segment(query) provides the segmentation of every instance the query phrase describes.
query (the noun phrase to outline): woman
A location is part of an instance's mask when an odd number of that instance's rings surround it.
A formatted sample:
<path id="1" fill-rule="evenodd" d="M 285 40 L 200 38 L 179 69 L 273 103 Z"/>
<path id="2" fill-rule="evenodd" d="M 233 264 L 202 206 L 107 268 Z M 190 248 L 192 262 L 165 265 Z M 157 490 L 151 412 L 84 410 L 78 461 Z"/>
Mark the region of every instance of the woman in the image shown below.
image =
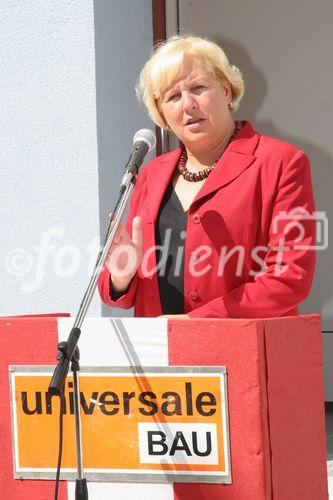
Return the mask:
<path id="1" fill-rule="evenodd" d="M 135 306 L 135 316 L 183 315 L 193 318 L 271 317 L 297 314 L 297 306 L 309 294 L 314 270 L 314 222 L 312 216 L 314 209 L 309 163 L 304 153 L 292 145 L 260 134 L 254 130 L 249 122 L 234 122 L 232 114 L 238 107 L 244 91 L 243 79 L 239 70 L 230 64 L 222 49 L 212 42 L 198 37 L 174 37 L 158 47 L 141 72 L 139 91 L 151 117 L 157 125 L 173 132 L 181 142 L 180 147 L 149 162 L 139 174 L 131 202 L 126 231 L 121 229 L 107 261 L 99 282 L 100 295 L 108 305 L 125 308 Z"/>

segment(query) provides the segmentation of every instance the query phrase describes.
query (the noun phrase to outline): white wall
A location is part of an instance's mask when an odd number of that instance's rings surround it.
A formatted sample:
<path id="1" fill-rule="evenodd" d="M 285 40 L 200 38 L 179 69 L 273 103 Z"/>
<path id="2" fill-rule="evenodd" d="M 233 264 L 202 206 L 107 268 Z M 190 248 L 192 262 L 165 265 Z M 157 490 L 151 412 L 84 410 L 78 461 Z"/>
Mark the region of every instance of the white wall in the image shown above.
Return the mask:
<path id="1" fill-rule="evenodd" d="M 131 147 L 132 138 L 136 129 L 150 125 L 135 99 L 134 86 L 138 71 L 151 50 L 152 38 L 151 4 L 150 0 L 140 0 L 139 8 L 130 0 L 91 0 L 23 1 L 3 0 L 0 4 L 0 105 L 1 109 L 0 132 L 0 162 L 1 176 L 0 213 L 0 269 L 1 277 L 0 300 L 0 316 L 65 311 L 75 314 L 87 285 L 90 274 L 87 269 L 94 260 L 101 235 L 105 230 L 106 215 L 114 204 L 122 171 Z M 101 301 L 95 297 L 89 315 L 101 315 Z"/>
<path id="2" fill-rule="evenodd" d="M 1 234 L 1 315 L 75 310 L 87 278 L 85 274 L 86 261 L 85 248 L 99 234 L 98 217 L 98 183 L 95 102 L 95 74 L 93 0 L 45 2 L 4 0 L 0 5 L 0 46 L 2 67 L 0 84 L 1 112 L 0 154 L 2 183 L 0 228 Z M 48 253 L 40 249 L 48 237 L 52 240 Z M 100 306 L 95 304 L 94 313 L 99 312 Z M 70 272 L 74 267 L 78 267 L 77 272 Z M 73 245 L 65 249 L 64 245 Z"/>

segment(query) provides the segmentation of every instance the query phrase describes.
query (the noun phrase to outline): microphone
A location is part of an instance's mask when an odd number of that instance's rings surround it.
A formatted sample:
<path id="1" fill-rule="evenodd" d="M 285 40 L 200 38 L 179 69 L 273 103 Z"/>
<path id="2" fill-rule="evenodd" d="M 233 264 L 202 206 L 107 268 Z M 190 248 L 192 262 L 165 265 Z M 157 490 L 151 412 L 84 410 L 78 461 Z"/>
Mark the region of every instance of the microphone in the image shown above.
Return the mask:
<path id="1" fill-rule="evenodd" d="M 140 168 L 147 153 L 155 148 L 156 144 L 156 136 L 154 132 L 149 129 L 141 129 L 135 133 L 133 140 L 133 146 L 131 154 L 125 169 L 124 177 L 123 177 L 121 185 L 121 192 L 129 185 L 132 180 L 133 176 L 137 175 Z"/>

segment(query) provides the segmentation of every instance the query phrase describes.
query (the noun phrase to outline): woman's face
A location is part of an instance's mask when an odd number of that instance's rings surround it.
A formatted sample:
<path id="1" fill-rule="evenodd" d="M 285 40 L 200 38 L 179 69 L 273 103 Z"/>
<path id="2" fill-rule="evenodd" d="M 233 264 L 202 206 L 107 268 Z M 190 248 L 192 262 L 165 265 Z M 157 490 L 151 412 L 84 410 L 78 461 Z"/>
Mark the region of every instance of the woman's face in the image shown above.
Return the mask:
<path id="1" fill-rule="evenodd" d="M 197 150 L 216 147 L 223 139 L 233 120 L 228 105 L 231 101 L 231 90 L 229 82 L 222 83 L 212 76 L 205 68 L 200 60 L 187 56 L 184 61 L 183 71 L 179 79 L 173 83 L 161 97 L 160 107 L 166 123 L 187 148 Z"/>

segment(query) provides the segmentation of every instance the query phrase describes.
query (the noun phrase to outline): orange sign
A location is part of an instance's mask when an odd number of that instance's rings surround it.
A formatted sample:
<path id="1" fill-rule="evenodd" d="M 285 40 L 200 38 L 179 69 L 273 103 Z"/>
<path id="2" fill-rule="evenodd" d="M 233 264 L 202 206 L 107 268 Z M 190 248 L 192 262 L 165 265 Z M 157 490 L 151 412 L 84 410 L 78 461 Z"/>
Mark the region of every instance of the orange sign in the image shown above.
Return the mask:
<path id="1" fill-rule="evenodd" d="M 220 368 L 169 367 L 163 368 L 144 369 L 144 373 L 134 374 L 127 367 L 100 371 L 80 371 L 80 392 L 84 465 L 87 478 L 92 474 L 95 481 L 99 473 L 110 474 L 112 480 L 117 473 L 133 475 L 150 475 L 149 481 L 171 474 L 174 481 L 188 480 L 187 476 L 200 476 L 200 482 L 205 480 L 202 476 L 215 477 L 217 482 L 230 482 L 230 470 L 227 426 L 225 370 Z M 42 367 L 11 367 L 13 433 L 16 474 L 22 477 L 33 477 L 32 472 L 38 473 L 38 477 L 54 477 L 58 451 L 60 398 L 47 393 L 52 371 Z M 74 471 L 76 467 L 73 387 L 72 378 L 67 377 L 64 398 L 62 402 L 64 414 L 64 438 L 62 471 Z"/>

